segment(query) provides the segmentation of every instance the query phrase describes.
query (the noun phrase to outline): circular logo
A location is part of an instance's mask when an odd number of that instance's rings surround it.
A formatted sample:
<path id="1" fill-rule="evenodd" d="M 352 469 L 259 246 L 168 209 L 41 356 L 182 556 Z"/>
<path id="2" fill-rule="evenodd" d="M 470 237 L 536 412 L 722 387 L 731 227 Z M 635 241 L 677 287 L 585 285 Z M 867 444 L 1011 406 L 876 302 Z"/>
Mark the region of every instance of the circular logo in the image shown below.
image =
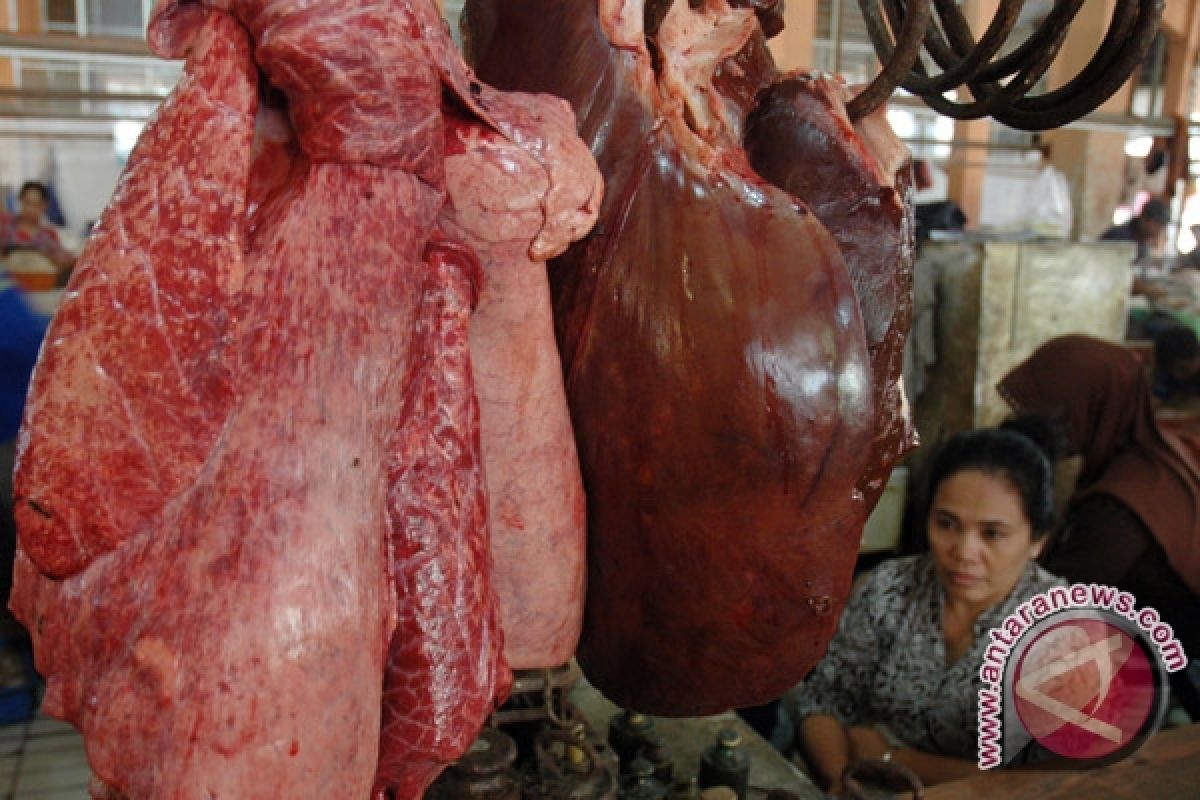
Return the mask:
<path id="1" fill-rule="evenodd" d="M 1091 761 L 1122 757 L 1140 746 L 1158 726 L 1165 701 L 1165 678 L 1147 642 L 1128 628 L 1123 619 L 1091 611 L 1062 613 L 1033 628 L 1011 674 L 1012 701 L 1021 724 L 1038 743 L 1055 754 L 1073 759 Z"/>

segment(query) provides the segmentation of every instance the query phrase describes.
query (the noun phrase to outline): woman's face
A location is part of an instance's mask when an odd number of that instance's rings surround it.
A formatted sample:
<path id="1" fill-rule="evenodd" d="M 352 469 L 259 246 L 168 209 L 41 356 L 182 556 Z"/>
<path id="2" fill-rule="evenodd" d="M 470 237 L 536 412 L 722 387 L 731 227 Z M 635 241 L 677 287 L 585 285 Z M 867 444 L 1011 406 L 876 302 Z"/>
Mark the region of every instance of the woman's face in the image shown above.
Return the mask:
<path id="1" fill-rule="evenodd" d="M 47 209 L 47 201 L 40 191 L 35 188 L 29 188 L 18 197 L 19 207 L 19 216 L 28 223 L 35 224 L 40 222 Z"/>
<path id="2" fill-rule="evenodd" d="M 969 468 L 942 479 L 935 493 L 927 522 L 929 539 L 938 577 L 948 597 L 981 610 L 995 605 L 1010 593 L 1030 560 L 1038 555 L 1043 542 L 1033 540 L 1031 527 L 1016 489 L 1006 478 Z"/>

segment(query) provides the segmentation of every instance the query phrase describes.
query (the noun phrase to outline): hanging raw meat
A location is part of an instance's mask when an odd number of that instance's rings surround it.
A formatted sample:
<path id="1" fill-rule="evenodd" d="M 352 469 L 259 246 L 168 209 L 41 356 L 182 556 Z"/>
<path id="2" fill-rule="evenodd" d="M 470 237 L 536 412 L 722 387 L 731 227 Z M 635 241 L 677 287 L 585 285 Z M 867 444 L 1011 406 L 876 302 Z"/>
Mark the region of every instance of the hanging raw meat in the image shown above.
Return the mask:
<path id="1" fill-rule="evenodd" d="M 446 170 L 449 201 L 443 216 L 446 227 L 471 245 L 481 257 L 485 274 L 478 307 L 471 320 L 471 357 L 480 406 L 483 450 L 489 492 L 489 517 L 506 656 L 513 669 L 552 667 L 567 662 L 574 652 L 582 622 L 584 581 L 584 496 L 554 335 L 545 262 L 594 225 L 603 186 L 587 148 L 574 132 L 574 117 L 564 100 L 547 96 L 509 95 L 481 86 L 474 96 L 497 121 L 503 135 L 463 118 L 451 118 L 447 130 Z"/>
<path id="2" fill-rule="evenodd" d="M 856 284 L 836 238 L 802 200 L 777 188 L 752 168 L 741 140 L 760 90 L 778 78 L 765 48 L 760 19 L 776 27 L 778 3 L 673 2 L 630 0 L 468 0 L 465 29 L 468 56 L 484 79 L 502 88 L 551 92 L 569 100 L 606 179 L 606 194 L 596 230 L 555 262 L 550 270 L 555 317 L 589 506 L 588 594 L 579 660 L 589 678 L 615 702 L 656 714 L 702 714 L 773 699 L 801 678 L 823 653 L 848 587 L 868 504 L 861 489 L 870 468 L 885 475 L 902 448 L 872 453 L 872 443 L 900 412 L 872 374 L 874 351 L 900 339 L 867 338 Z M 864 270 L 904 270 L 911 253 L 896 247 L 896 263 Z M 902 293 L 904 279 L 878 278 L 870 286 Z M 905 298 L 879 299 L 882 309 L 903 308 Z M 850 194 L 860 177 L 833 177 Z M 903 338 L 903 311 L 886 320 Z M 896 384 L 888 349 L 886 385 Z M 876 415 L 876 397 L 891 405 Z"/>
<path id="3" fill-rule="evenodd" d="M 897 460 L 913 446 L 915 433 L 907 414 L 901 378 L 905 338 L 911 325 L 914 234 L 912 212 L 911 161 L 906 147 L 893 135 L 882 107 L 853 126 L 843 105 L 854 96 L 839 79 L 821 75 L 790 75 L 777 80 L 758 95 L 755 107 L 746 123 L 745 146 L 752 165 L 764 177 L 803 201 L 837 240 L 859 299 L 870 356 L 876 417 L 872 459 L 859 482 L 869 507 L 874 507 Z"/>
<path id="4" fill-rule="evenodd" d="M 524 240 L 530 256 L 542 259 L 588 228 L 598 197 L 594 163 L 574 138 L 572 117 L 559 100 L 526 98 L 535 113 L 472 82 L 431 2 L 193 2 L 161 0 L 151 21 L 150 44 L 159 55 L 188 58 L 183 80 L 148 125 L 88 246 L 44 344 L 21 436 L 15 492 L 20 538 L 13 608 L 32 635 L 48 713 L 69 720 L 84 732 L 97 798 L 413 798 L 472 741 L 509 681 L 491 571 L 479 412 L 474 389 L 472 311 L 485 278 L 478 255 L 450 229 L 463 215 L 446 207 L 446 133 L 517 140 L 534 155 L 512 165 L 510 179 L 527 187 L 518 222 L 511 224 L 493 187 L 463 194 L 492 210 L 497 242 Z M 572 634 L 568 622 L 540 657 L 556 657 Z M 579 594 L 570 572 L 553 602 Z M 554 464 L 570 461 L 560 446 Z"/>
<path id="5" fill-rule="evenodd" d="M 588 500 L 588 600 L 579 657 L 587 676 L 617 703 L 660 714 L 699 714 L 776 698 L 821 656 L 845 596 L 868 504 L 858 486 L 873 459 L 876 419 L 870 353 L 852 277 L 835 239 L 802 202 L 772 186 L 751 168 L 740 139 L 757 90 L 774 79 L 757 17 L 774 19 L 772 3 L 735 8 L 717 0 L 690 9 L 688 2 L 471 0 L 467 6 L 468 52 L 483 78 L 505 89 L 549 91 L 570 100 L 607 183 L 598 228 L 551 267 L 554 309 Z"/>

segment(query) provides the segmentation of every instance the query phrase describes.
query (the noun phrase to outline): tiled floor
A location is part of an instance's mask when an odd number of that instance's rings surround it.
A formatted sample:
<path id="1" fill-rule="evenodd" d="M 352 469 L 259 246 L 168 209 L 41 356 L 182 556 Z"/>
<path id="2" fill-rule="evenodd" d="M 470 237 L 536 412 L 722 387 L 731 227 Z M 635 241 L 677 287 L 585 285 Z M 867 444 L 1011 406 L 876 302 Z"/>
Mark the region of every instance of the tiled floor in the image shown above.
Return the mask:
<path id="1" fill-rule="evenodd" d="M 68 724 L 39 714 L 33 720 L 0 726 L 0 800 L 87 800 L 90 772 L 85 758 L 82 737 Z M 22 708 L 19 698 L 27 699 L 34 673 L 27 639 L 11 619 L 0 616 L 0 701 L 0 710 L 10 719 L 19 717 Z"/>
<path id="2" fill-rule="evenodd" d="M 88 800 L 87 788 L 90 773 L 84 754 L 82 738 L 70 725 L 41 715 L 29 722 L 0 727 L 0 800 Z"/>

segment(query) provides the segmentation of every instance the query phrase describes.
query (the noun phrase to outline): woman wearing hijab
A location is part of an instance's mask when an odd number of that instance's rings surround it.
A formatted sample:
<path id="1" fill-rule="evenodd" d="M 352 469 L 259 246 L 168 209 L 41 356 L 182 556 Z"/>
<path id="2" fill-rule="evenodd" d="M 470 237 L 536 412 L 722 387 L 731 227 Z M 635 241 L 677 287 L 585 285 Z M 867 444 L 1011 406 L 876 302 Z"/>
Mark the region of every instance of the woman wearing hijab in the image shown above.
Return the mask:
<path id="1" fill-rule="evenodd" d="M 1115 586 L 1132 593 L 1139 605 L 1156 608 L 1193 660 L 1189 672 L 1195 672 L 1200 646 L 1200 499 L 1200 448 L 1182 432 L 1163 430 L 1155 420 L 1147 372 L 1135 355 L 1120 345 L 1081 335 L 1068 335 L 1046 342 L 1002 380 L 997 389 L 1016 412 L 1048 415 L 1059 421 L 1066 443 L 1064 456 L 1082 455 L 1082 464 L 1063 535 L 1042 559 L 1045 568 L 1074 582 L 1092 582 Z M 1183 672 L 1172 676 L 1172 685 L 1181 704 L 1194 719 L 1200 719 L 1200 696 Z"/>

